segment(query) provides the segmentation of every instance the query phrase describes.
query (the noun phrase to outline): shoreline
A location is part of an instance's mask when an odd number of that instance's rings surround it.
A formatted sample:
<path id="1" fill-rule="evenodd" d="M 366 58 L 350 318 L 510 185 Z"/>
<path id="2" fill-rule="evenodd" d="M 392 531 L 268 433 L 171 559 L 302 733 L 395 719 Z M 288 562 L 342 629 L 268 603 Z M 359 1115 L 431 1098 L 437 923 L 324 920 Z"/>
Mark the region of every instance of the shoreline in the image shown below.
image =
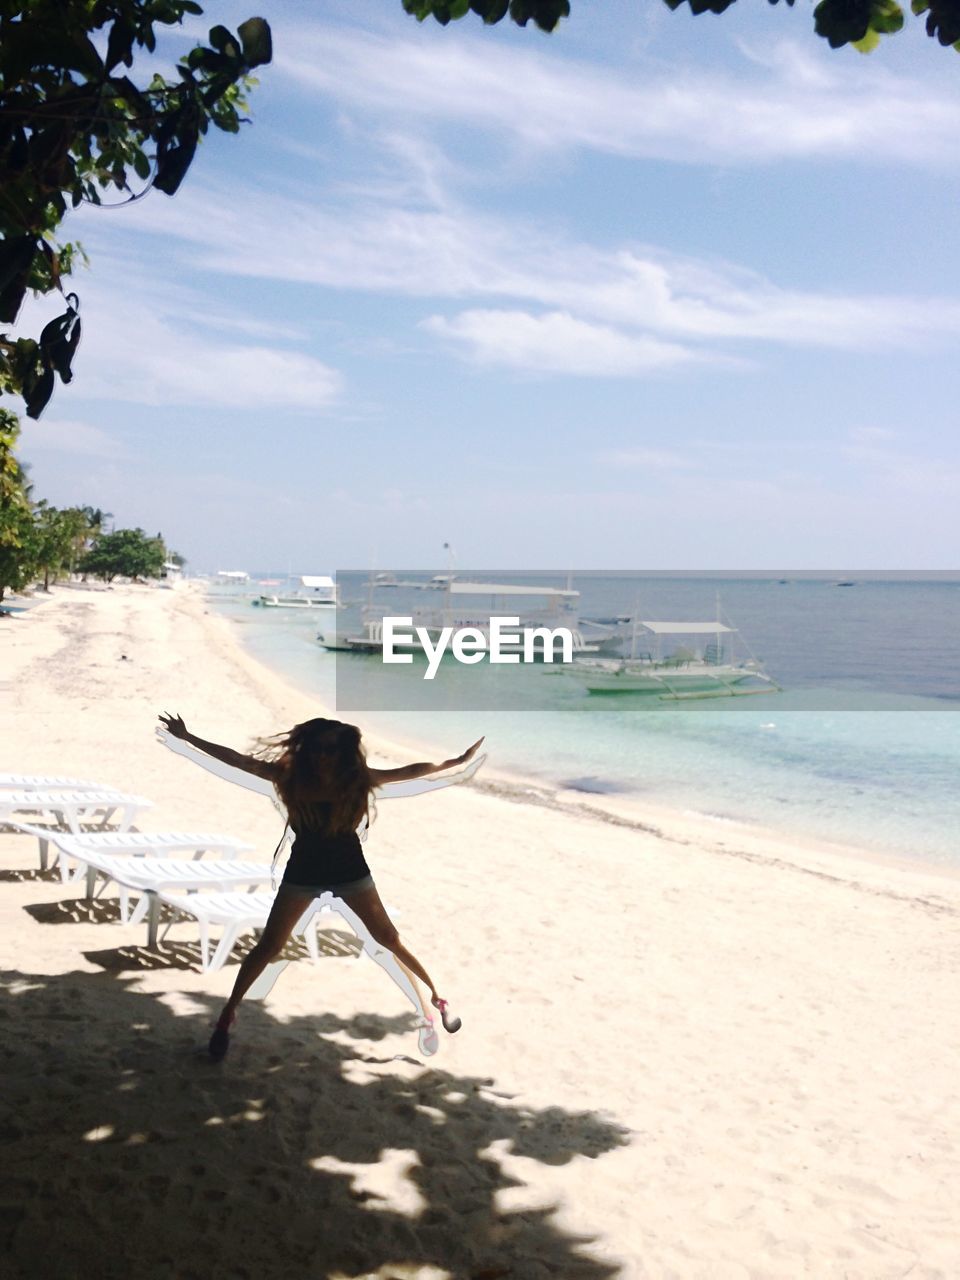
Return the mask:
<path id="1" fill-rule="evenodd" d="M 886 850 L 799 834 L 752 821 L 714 815 L 696 810 L 683 810 L 613 793 L 603 794 L 584 792 L 514 770 L 506 773 L 488 761 L 471 785 L 478 790 L 512 803 L 535 805 L 588 818 L 655 836 L 669 843 L 684 845 L 694 842 L 711 848 L 719 856 L 749 858 L 775 866 L 796 865 L 798 870 L 821 874 L 832 869 L 839 875 L 844 867 L 848 876 L 861 876 L 871 868 L 940 880 L 960 886 L 960 869 L 925 859 L 899 856 Z M 248 652 L 242 626 L 224 613 L 210 614 L 227 627 L 236 646 L 256 670 L 286 686 L 291 693 L 313 700 L 322 714 L 336 716 L 337 712 L 320 702 L 312 690 Z M 416 736 L 384 734 L 374 728 L 363 737 L 389 763 L 399 763 L 414 757 L 429 758 L 432 746 Z M 183 584 L 205 599 L 203 584 Z M 730 847 L 734 840 L 744 847 L 739 849 Z M 777 850 L 775 854 L 765 855 L 763 849 Z"/>
<path id="2" fill-rule="evenodd" d="M 228 1059 L 215 1067 L 204 1054 L 211 1024 L 237 973 L 237 956 L 214 975 L 199 971 L 195 927 L 175 923 L 159 954 L 144 951 L 142 927 L 121 926 L 111 891 L 88 903 L 80 886 L 38 871 L 35 840 L 0 832 L 0 1052 L 4 1065 L 5 1198 L 17 1210 L 4 1220 L 11 1277 L 87 1272 L 113 1280 L 125 1274 L 124 1232 L 136 1221 L 140 1272 L 159 1279 L 188 1266 L 203 1275 L 334 1275 L 345 1280 L 432 1280 L 499 1272 L 520 1280 L 642 1280 L 651 1275 L 832 1279 L 917 1274 L 952 1280 L 960 1254 L 953 1189 L 959 1182 L 960 891 L 951 879 L 889 868 L 723 832 L 727 856 L 682 816 L 660 831 L 600 816 L 595 808 L 490 779 L 379 807 L 368 850 L 378 887 L 403 936 L 465 1021 L 434 1058 L 420 1058 L 411 1006 L 336 921 L 322 929 L 321 960 L 291 963 L 266 1002 L 244 1002 Z M 253 736 L 306 717 L 315 703 L 244 651 L 229 624 L 190 592 L 123 587 L 62 592 L 3 627 L 5 769 L 89 777 L 153 799 L 142 829 L 224 830 L 249 840 L 263 861 L 280 835 L 272 805 L 158 748 L 151 732 L 158 711 L 179 711 L 200 734 L 241 748 Z"/>

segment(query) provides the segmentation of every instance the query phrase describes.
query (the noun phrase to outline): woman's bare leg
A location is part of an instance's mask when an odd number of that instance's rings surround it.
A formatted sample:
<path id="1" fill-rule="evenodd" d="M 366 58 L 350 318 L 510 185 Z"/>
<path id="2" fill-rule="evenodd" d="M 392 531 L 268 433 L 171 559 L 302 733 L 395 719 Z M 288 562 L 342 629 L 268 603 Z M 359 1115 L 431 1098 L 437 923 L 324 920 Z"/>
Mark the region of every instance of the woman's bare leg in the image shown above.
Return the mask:
<path id="1" fill-rule="evenodd" d="M 420 1005 L 421 1012 L 424 1017 L 429 1017 L 429 1006 L 424 996 L 423 990 L 419 980 L 414 972 L 405 964 L 399 958 L 394 955 L 396 962 L 408 979 Z"/>
<path id="2" fill-rule="evenodd" d="M 246 993 L 267 966 L 277 958 L 290 936 L 296 924 L 313 899 L 313 895 L 308 892 L 303 895 L 285 892 L 275 899 L 265 926 L 258 941 L 242 962 L 231 994 L 221 1014 L 218 1025 L 226 1029 L 232 1021 L 237 1007 Z"/>
<path id="3" fill-rule="evenodd" d="M 419 978 L 429 988 L 433 1004 L 439 1008 L 444 1005 L 429 974 L 414 954 L 405 947 L 379 896 L 376 886 L 372 886 L 357 893 L 345 896 L 344 901 L 361 919 L 374 941 L 391 952 L 417 988 L 414 979 Z M 444 1025 L 450 1029 L 457 1029 L 448 1025 L 448 1018 L 444 1015 Z M 418 989 L 421 1005 L 425 1010 L 425 1005 Z"/>

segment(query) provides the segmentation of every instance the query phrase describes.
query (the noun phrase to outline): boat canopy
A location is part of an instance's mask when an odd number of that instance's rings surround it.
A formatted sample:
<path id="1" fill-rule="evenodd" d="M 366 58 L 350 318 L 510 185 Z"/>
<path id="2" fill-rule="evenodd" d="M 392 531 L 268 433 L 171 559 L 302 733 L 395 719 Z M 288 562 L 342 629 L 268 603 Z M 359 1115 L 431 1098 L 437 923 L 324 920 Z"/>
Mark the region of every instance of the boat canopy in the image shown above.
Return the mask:
<path id="1" fill-rule="evenodd" d="M 331 576 L 325 575 L 318 576 L 314 575 L 305 575 L 300 578 L 301 584 L 305 587 L 314 589 L 319 588 L 333 588 L 335 584 L 334 580 Z"/>
<path id="2" fill-rule="evenodd" d="M 449 585 L 450 594 L 463 594 L 505 596 L 511 595 L 524 596 L 541 596 L 573 599 L 579 597 L 579 591 L 553 588 L 522 585 L 501 585 L 490 583 L 453 581 Z"/>
<path id="3" fill-rule="evenodd" d="M 731 633 L 737 630 L 716 621 L 708 622 L 639 621 L 638 625 L 647 631 L 656 634 L 685 634 L 689 635 L 700 634 Z"/>

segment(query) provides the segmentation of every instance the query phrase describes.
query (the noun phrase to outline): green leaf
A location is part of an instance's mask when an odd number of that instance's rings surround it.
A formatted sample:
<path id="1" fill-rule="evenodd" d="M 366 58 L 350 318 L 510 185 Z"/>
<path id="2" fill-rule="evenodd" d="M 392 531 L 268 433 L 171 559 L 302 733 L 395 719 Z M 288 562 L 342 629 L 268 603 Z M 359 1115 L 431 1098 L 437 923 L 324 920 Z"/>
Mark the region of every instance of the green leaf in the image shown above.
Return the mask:
<path id="1" fill-rule="evenodd" d="M 240 50 L 231 32 L 224 25 L 217 25 L 210 30 L 209 35 L 211 46 L 231 60 L 238 58 L 240 54 Z"/>
<path id="2" fill-rule="evenodd" d="M 880 36 L 877 31 L 871 28 L 861 40 L 853 42 L 853 47 L 863 54 L 868 54 L 874 51 L 880 42 Z"/>
<path id="3" fill-rule="evenodd" d="M 871 15 L 871 29 L 881 34 L 894 34 L 902 29 L 904 21 L 903 11 L 896 0 L 874 0 Z"/>
<path id="4" fill-rule="evenodd" d="M 39 375 L 29 379 L 29 383 L 24 388 L 24 396 L 27 416 L 33 419 L 39 418 L 50 399 L 54 388 L 55 377 L 53 367 L 48 365 L 43 368 Z"/>
<path id="5" fill-rule="evenodd" d="M 24 235 L 0 241 L 0 288 L 4 287 L 17 276 L 28 270 L 37 248 L 36 236 Z M 9 318 L 0 317 L 3 321 Z M 10 321 L 15 317 L 9 317 Z"/>
<path id="6" fill-rule="evenodd" d="M 40 345 L 46 360 L 58 373 L 63 383 L 69 383 L 72 378 L 71 364 L 81 336 L 81 324 L 78 312 L 72 305 L 64 314 L 45 326 L 40 338 Z"/>
<path id="7" fill-rule="evenodd" d="M 114 77 L 110 82 L 112 89 L 137 115 L 144 116 L 149 115 L 151 110 L 148 100 L 128 77 Z"/>
<path id="8" fill-rule="evenodd" d="M 255 17 L 247 20 L 238 26 L 238 33 L 242 43 L 245 62 L 251 68 L 269 63 L 272 58 L 272 41 L 271 30 L 267 22 L 261 18 Z"/>
<path id="9" fill-rule="evenodd" d="M 172 196 L 178 189 L 193 159 L 197 146 L 199 131 L 196 123 L 181 120 L 179 132 L 166 135 L 157 148 L 156 173 L 153 184 L 154 188 Z"/>
<path id="10" fill-rule="evenodd" d="M 30 270 L 37 248 L 36 238 L 28 235 L 0 241 L 0 322 L 11 323 L 16 320 L 27 288 Z"/>
<path id="11" fill-rule="evenodd" d="M 117 17 L 111 28 L 108 43 L 105 65 L 107 71 L 111 71 L 117 64 L 121 62 L 128 67 L 132 65 L 132 50 L 135 33 L 133 28 Z"/>

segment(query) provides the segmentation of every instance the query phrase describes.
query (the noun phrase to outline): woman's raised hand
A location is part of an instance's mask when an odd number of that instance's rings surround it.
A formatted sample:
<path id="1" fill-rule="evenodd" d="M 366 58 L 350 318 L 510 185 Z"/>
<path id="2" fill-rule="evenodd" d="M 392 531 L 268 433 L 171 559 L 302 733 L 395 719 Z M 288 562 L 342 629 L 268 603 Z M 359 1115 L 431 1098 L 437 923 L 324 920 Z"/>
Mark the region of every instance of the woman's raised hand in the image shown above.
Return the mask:
<path id="1" fill-rule="evenodd" d="M 464 764 L 474 756 L 486 738 L 481 737 L 463 753 L 451 761 L 450 763 L 454 765 Z"/>
<path id="2" fill-rule="evenodd" d="M 185 739 L 189 736 L 188 731 L 182 719 L 179 715 L 171 715 L 168 713 L 160 713 L 159 718 L 164 728 L 174 737 L 180 739 Z"/>

